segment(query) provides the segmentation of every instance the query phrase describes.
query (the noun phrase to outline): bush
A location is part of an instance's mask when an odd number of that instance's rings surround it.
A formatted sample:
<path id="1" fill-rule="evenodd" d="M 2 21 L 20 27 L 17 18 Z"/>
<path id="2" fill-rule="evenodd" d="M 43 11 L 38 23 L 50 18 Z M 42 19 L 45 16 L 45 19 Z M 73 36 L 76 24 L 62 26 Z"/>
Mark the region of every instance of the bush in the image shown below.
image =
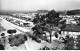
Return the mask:
<path id="1" fill-rule="evenodd" d="M 21 46 L 19 45 L 24 44 L 27 39 L 27 35 L 23 34 L 25 35 L 21 34 L 17 34 L 19 35 L 10 35 L 8 39 L 9 41 L 10 46 Z"/>

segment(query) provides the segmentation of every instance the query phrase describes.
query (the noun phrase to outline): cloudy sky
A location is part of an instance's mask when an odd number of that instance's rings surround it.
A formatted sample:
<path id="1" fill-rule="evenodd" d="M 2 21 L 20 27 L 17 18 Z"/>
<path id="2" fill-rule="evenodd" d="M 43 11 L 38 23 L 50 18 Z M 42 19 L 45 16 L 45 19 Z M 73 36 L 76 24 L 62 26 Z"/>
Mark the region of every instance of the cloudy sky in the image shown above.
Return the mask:
<path id="1" fill-rule="evenodd" d="M 30 11 L 42 9 L 46 9 L 51 10 L 53 9 L 58 10 L 66 10 L 70 9 L 68 10 L 73 9 L 79 9 L 80 7 L 80 0 L 0 0 L 1 1 L 0 6 L 1 8 L 0 9 L 4 11 L 4 10 L 9 11 Z"/>

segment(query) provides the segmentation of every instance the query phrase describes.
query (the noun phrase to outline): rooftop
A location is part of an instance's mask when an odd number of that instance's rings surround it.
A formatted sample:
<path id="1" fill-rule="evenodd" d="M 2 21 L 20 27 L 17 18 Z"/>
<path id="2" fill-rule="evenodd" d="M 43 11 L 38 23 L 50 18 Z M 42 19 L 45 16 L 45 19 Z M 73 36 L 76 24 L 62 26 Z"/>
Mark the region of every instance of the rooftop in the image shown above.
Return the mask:
<path id="1" fill-rule="evenodd" d="M 67 31 L 76 32 L 80 32 L 80 26 L 79 25 L 75 25 L 67 24 L 66 27 L 61 31 Z"/>

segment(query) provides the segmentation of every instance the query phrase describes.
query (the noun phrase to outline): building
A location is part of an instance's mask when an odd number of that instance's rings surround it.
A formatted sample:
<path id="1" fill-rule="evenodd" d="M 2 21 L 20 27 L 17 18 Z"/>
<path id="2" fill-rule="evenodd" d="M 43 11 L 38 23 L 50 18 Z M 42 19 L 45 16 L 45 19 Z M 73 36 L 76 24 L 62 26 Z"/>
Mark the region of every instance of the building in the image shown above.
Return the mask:
<path id="1" fill-rule="evenodd" d="M 78 20 L 74 20 L 78 18 L 79 18 L 80 15 L 60 15 L 61 18 L 65 20 L 66 20 L 66 24 L 73 24 L 77 25 L 78 24 Z"/>
<path id="2" fill-rule="evenodd" d="M 80 35 L 80 26 L 67 24 L 65 28 L 61 31 L 61 34 L 65 34 L 74 35 Z"/>

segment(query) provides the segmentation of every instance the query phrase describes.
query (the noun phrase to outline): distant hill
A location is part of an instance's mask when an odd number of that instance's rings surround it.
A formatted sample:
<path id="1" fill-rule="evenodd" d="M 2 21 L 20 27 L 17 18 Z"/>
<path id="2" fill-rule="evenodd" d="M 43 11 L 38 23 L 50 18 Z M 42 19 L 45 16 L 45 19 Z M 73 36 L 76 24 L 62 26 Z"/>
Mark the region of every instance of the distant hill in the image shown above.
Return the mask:
<path id="1" fill-rule="evenodd" d="M 14 13 L 44 13 L 49 11 L 47 10 L 38 10 L 36 11 L 17 11 L 19 12 L 13 11 L 0 11 L 0 15 L 10 15 Z"/>
<path id="2" fill-rule="evenodd" d="M 65 15 L 67 12 L 67 10 L 62 10 L 64 11 L 56 11 L 59 12 L 61 15 Z"/>
<path id="3" fill-rule="evenodd" d="M 38 10 L 37 12 L 41 13 L 48 12 L 48 10 Z"/>

